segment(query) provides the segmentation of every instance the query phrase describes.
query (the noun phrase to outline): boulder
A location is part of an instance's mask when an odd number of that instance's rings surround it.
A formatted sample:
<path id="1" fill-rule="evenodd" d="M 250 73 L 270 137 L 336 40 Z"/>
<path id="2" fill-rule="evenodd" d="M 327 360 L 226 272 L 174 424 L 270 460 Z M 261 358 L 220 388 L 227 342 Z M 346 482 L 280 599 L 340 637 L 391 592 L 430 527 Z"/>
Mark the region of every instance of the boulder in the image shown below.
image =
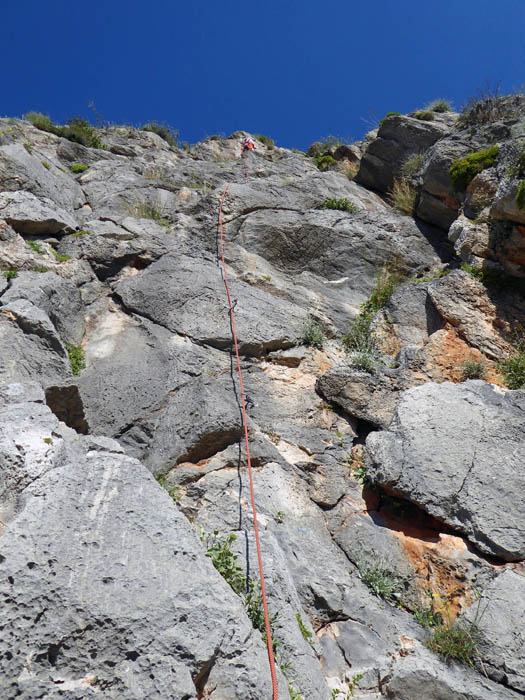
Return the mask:
<path id="1" fill-rule="evenodd" d="M 403 394 L 398 404 L 389 430 L 370 434 L 366 442 L 369 461 L 369 474 L 374 481 L 389 490 L 411 501 L 467 537 L 480 551 L 510 561 L 525 559 L 525 533 L 520 495 L 525 487 L 524 475 L 520 467 L 524 447 L 523 426 L 524 392 L 506 392 L 479 380 L 456 385 L 447 382 L 439 385 L 432 383 L 410 389 Z M 494 475 L 494 463 L 498 463 L 498 477 Z"/>
<path id="2" fill-rule="evenodd" d="M 52 201 L 45 197 L 38 198 L 29 192 L 20 191 L 11 193 L 5 192 L 0 194 L 0 216 L 12 226 L 14 230 L 21 234 L 38 235 L 44 234 L 53 235 L 69 233 L 77 229 L 77 224 L 74 218 L 67 212 L 59 207 Z"/>

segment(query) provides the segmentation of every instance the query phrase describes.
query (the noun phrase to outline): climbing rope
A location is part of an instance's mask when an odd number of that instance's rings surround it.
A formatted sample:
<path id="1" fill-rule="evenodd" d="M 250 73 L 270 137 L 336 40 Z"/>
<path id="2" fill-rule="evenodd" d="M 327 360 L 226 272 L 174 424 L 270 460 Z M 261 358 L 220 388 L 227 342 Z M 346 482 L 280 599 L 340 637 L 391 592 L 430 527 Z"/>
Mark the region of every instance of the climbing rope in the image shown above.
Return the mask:
<path id="1" fill-rule="evenodd" d="M 259 538 L 253 481 L 247 422 L 246 403 L 234 316 L 234 306 L 231 298 L 224 256 L 222 210 L 226 194 L 231 184 L 229 182 L 225 187 L 220 201 L 218 218 L 219 224 L 219 233 L 220 255 L 224 282 L 228 301 L 231 327 L 239 382 L 243 423 L 250 491 L 259 574 L 265 626 L 267 647 L 273 690 L 272 700 L 278 700 L 278 693 L 277 680 L 270 623 L 264 578 L 262 557 Z M 246 160 L 243 152 L 243 161 L 246 169 Z M 246 180 L 248 179 L 247 170 L 245 170 Z"/>

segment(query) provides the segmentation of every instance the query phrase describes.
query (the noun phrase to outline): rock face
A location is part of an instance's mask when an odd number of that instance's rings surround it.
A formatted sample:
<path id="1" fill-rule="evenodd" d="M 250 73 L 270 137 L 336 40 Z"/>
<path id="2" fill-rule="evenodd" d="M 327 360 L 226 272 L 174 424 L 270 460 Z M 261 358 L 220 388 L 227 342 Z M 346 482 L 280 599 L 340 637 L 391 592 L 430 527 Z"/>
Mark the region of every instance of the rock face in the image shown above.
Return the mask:
<path id="1" fill-rule="evenodd" d="M 523 412 L 525 405 L 525 392 L 506 394 L 480 381 L 471 381 L 461 385 L 428 383 L 403 393 L 388 431 L 371 434 L 366 442 L 371 461 L 369 469 L 371 477 L 383 486 L 412 500 L 431 514 L 467 536 L 469 540 L 482 551 L 508 561 L 523 560 L 525 556 L 525 540 L 522 526 L 523 516 L 520 494 L 525 485 L 522 463 L 525 447 L 523 432 Z M 494 463 L 498 463 L 498 478 L 494 473 Z M 436 442 L 441 448 L 436 452 Z"/>
<path id="2" fill-rule="evenodd" d="M 524 391 L 506 391 L 499 361 L 514 352 L 511 335 L 525 318 L 518 276 L 522 275 L 522 226 L 507 195 L 517 183 L 504 183 L 516 165 L 516 121 L 465 130 L 451 113 L 421 119 L 414 115 L 389 117 L 360 144 L 312 146 L 311 154 L 332 153 L 334 168 L 321 173 L 314 158 L 263 142 L 247 157 L 248 181 L 239 154 L 244 131 L 179 150 L 156 134 L 127 127 L 96 130 L 106 149 L 86 148 L 17 120 L 0 120 L 0 697 L 5 698 L 229 700 L 272 696 L 258 587 L 259 579 L 240 398 L 225 289 L 217 254 L 217 212 L 223 193 L 224 251 L 240 348 L 258 524 L 281 698 L 297 700 L 447 698 L 516 700 L 525 690 L 522 634 L 525 539 L 522 514 Z M 464 666 L 427 647 L 438 620 L 447 628 L 455 621 L 476 633 L 477 650 Z M 448 169 L 453 159 L 498 140 L 500 158 L 459 193 L 451 191 Z M 384 198 L 406 157 L 425 152 L 423 164 L 409 181 L 417 191 L 417 218 L 399 214 Z M 345 350 L 340 338 L 364 318 L 364 362 Z M 464 383 L 466 361 L 473 362 L 486 379 Z M 458 270 L 461 261 L 495 271 L 497 286 L 475 269 Z M 326 209 L 326 200 L 347 200 L 354 210 Z"/>

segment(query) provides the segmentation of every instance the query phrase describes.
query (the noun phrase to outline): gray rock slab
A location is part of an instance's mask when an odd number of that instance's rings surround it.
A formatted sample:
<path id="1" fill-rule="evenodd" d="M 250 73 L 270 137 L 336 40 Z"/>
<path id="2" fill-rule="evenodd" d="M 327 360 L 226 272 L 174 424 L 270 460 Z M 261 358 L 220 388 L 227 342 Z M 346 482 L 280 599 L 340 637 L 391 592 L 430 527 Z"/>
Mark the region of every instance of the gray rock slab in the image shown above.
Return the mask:
<path id="1" fill-rule="evenodd" d="M 41 404 L 15 404 L 32 422 L 32 439 L 54 454 L 46 470 L 22 489 L 23 506 L 5 526 L 0 542 L 1 593 L 4 627 L 1 641 L 3 698 L 35 697 L 46 691 L 54 693 L 59 683 L 66 683 L 72 698 L 88 697 L 88 684 L 108 698 L 194 698 L 213 687 L 217 698 L 257 699 L 272 692 L 266 654 L 259 632 L 253 630 L 240 601 L 212 565 L 193 530 L 168 495 L 137 461 L 111 449 L 93 448 L 89 438 L 54 437 L 52 447 L 43 440 L 59 421 Z M 13 445 L 27 442 L 23 427 L 3 424 Z M 20 468 L 29 468 L 28 460 L 19 449 Z M 284 679 L 280 676 L 281 692 L 285 692 Z"/>
<path id="2" fill-rule="evenodd" d="M 219 267 L 209 262 L 171 254 L 167 254 L 138 275 L 115 284 L 114 289 L 127 308 L 145 316 L 173 331 L 190 337 L 197 342 L 226 350 L 232 344 L 226 295 Z M 236 300 L 235 317 L 240 353 L 259 356 L 263 351 L 292 347 L 307 316 L 304 310 L 232 278 L 229 283 L 232 299 Z"/>
<path id="3" fill-rule="evenodd" d="M 65 172 L 60 166 L 60 162 L 51 151 L 40 146 L 30 147 L 31 154 L 20 142 L 0 147 L 0 191 L 13 191 L 24 190 L 38 196 L 51 200 L 59 207 L 69 211 L 76 209 L 82 205 L 85 199 L 81 189 L 71 173 Z"/>
<path id="4" fill-rule="evenodd" d="M 78 227 L 75 219 L 66 211 L 58 206 L 51 200 L 45 197 L 38 198 L 29 192 L 20 191 L 11 193 L 7 192 L 0 193 L 0 214 L 18 233 L 35 235 L 42 234 L 51 234 L 68 233 L 73 231 Z"/>
<path id="5" fill-rule="evenodd" d="M 496 577 L 482 592 L 481 598 L 468 611 L 464 617 L 469 621 L 476 624 L 481 634 L 478 652 L 486 672 L 493 679 L 522 693 L 525 691 L 525 635 L 523 623 L 525 616 L 525 573 L 518 569 L 514 571 L 509 568 Z"/>
<path id="6" fill-rule="evenodd" d="M 370 458 L 369 472 L 374 481 L 419 505 L 428 512 L 462 533 L 481 551 L 511 561 L 525 558 L 525 534 L 521 497 L 525 484 L 522 465 L 525 446 L 523 434 L 525 398 L 524 392 L 507 392 L 477 379 L 456 385 L 447 382 L 439 385 L 429 383 L 406 391 L 400 399 L 389 431 L 370 434 L 367 439 L 367 450 Z M 498 472 L 494 473 L 494 464 L 498 464 Z"/>
<path id="7" fill-rule="evenodd" d="M 81 342 L 84 332 L 84 308 L 81 296 L 75 284 L 71 281 L 51 272 L 42 273 L 32 272 L 21 272 L 12 282 L 8 291 L 2 296 L 1 303 L 7 305 L 18 299 L 24 299 L 30 302 L 45 312 L 53 323 L 63 341 L 77 345 Z"/>

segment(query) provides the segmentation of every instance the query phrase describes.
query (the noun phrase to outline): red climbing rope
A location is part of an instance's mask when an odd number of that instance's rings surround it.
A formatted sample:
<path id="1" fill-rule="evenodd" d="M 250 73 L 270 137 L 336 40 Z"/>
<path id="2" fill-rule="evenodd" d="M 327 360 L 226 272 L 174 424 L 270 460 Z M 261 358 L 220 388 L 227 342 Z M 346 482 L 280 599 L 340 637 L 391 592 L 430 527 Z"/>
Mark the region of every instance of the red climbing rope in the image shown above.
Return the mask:
<path id="1" fill-rule="evenodd" d="M 228 183 L 223 191 L 219 207 L 219 230 L 220 254 L 225 286 L 228 300 L 231 325 L 239 382 L 245 442 L 252 510 L 253 514 L 255 540 L 256 546 L 265 625 L 267 646 L 273 691 L 272 700 L 278 700 L 278 689 L 269 616 L 264 579 L 262 559 L 258 530 L 257 517 L 254 492 L 251 460 L 247 425 L 246 404 L 236 332 L 233 306 L 230 293 L 224 256 L 223 239 L 223 229 L 222 210 L 225 197 L 231 183 Z"/>

